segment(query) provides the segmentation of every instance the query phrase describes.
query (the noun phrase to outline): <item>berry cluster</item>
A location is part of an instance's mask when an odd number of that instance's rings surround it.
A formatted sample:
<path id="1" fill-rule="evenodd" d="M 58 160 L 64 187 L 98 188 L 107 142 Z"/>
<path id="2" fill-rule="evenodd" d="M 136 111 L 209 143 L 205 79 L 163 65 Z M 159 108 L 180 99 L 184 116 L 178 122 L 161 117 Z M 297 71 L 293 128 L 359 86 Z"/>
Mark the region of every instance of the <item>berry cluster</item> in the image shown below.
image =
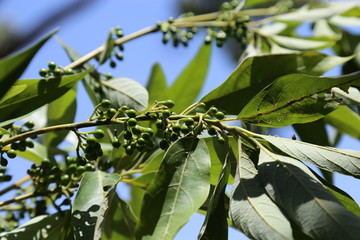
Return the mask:
<path id="1" fill-rule="evenodd" d="M 159 22 L 156 23 L 157 28 L 163 33 L 163 36 L 162 41 L 165 45 L 169 40 L 172 40 L 173 47 L 177 47 L 180 43 L 184 46 L 188 46 L 188 41 L 192 39 L 194 35 L 198 32 L 198 28 L 197 27 L 185 28 L 180 28 L 173 25 L 174 21 L 175 21 L 173 17 L 169 17 L 167 21 L 163 23 Z M 184 16 L 185 17 L 191 16 L 193 14 L 189 13 L 188 15 Z"/>
<path id="2" fill-rule="evenodd" d="M 40 69 L 39 71 L 39 75 L 42 77 L 48 78 L 51 77 L 60 77 L 64 75 L 69 75 L 74 74 L 74 71 L 71 69 L 64 69 L 63 67 L 59 66 L 54 62 L 49 62 L 48 65 L 48 69 L 44 68 Z"/>

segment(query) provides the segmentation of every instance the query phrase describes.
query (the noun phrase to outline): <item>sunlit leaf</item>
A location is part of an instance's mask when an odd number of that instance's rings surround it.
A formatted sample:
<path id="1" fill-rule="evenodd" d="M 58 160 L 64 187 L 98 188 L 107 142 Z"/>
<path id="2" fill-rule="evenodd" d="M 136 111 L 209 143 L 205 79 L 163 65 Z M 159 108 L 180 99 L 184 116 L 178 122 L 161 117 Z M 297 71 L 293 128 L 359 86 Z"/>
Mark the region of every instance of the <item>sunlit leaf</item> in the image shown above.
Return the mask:
<path id="1" fill-rule="evenodd" d="M 316 52 L 300 52 L 302 53 L 281 54 L 260 56 L 250 57 L 244 60 L 233 72 L 226 81 L 205 96 L 200 101 L 208 104 L 209 106 L 214 105 L 230 114 L 238 114 L 249 101 L 259 92 L 276 79 L 282 76 L 292 73 L 301 73 L 313 75 L 321 75 L 335 66 L 347 61 L 352 58 L 343 58 L 335 56 L 330 56 Z"/>
<path id="2" fill-rule="evenodd" d="M 258 171 L 265 185 L 267 192 L 276 204 L 282 208 L 286 215 L 298 224 L 304 233 L 315 239 L 357 239 L 360 233 L 360 218 L 345 208 L 333 194 L 324 187 L 304 164 L 295 159 L 261 150 L 259 158 Z"/>
<path id="3" fill-rule="evenodd" d="M 314 121 L 325 116 L 336 109 L 341 100 L 331 93 L 331 88 L 338 86 L 348 88 L 350 84 L 358 83 L 360 79 L 360 72 L 356 73 L 332 78 L 324 77 L 320 77 L 298 74 L 291 74 L 279 78 L 256 95 L 242 110 L 238 116 L 238 119 L 251 123 L 263 126 L 279 127 L 297 123 L 304 123 Z"/>
<path id="4" fill-rule="evenodd" d="M 308 39 L 291 37 L 276 35 L 274 35 L 269 37 L 271 39 L 279 45 L 286 48 L 297 50 L 304 50 L 321 49 L 329 47 L 335 44 L 335 42 L 329 41 L 325 41 Z"/>
<path id="5" fill-rule="evenodd" d="M 1 84 L 0 93 L 0 100 L 4 95 L 10 88 L 13 84 L 22 74 L 34 56 L 38 51 L 58 30 L 55 30 L 50 33 L 41 40 L 34 45 L 28 49 L 15 55 L 10 56 L 0 59 L 0 86 Z"/>
<path id="6" fill-rule="evenodd" d="M 329 114 L 325 117 L 325 121 L 334 127 L 339 131 L 343 133 L 345 133 L 359 140 L 360 136 L 360 116 L 349 108 L 349 107 L 342 105 L 341 105 L 334 111 Z"/>
<path id="7" fill-rule="evenodd" d="M 147 85 L 147 89 L 149 93 L 149 104 L 153 104 L 155 101 L 168 100 L 168 89 L 165 75 L 161 66 L 159 63 L 153 65 L 149 79 Z"/>
<path id="8" fill-rule="evenodd" d="M 72 223 L 74 230 L 74 235 L 76 239 L 101 239 L 103 231 L 103 226 L 106 216 L 111 205 L 111 202 L 115 193 L 115 189 L 117 184 L 120 179 L 120 175 L 116 174 L 110 174 L 100 171 L 93 172 L 85 172 L 80 183 L 77 193 L 75 197 L 72 209 Z"/>
<path id="9" fill-rule="evenodd" d="M 210 186 L 210 158 L 205 143 L 201 140 L 182 138 L 175 142 L 167 151 L 157 176 L 147 190 L 144 196 L 140 220 L 136 230 L 136 237 L 139 239 L 172 239 L 178 231 L 200 207 L 205 201 L 209 192 Z"/>
<path id="10" fill-rule="evenodd" d="M 4 101 L 0 101 L 0 110 L 2 114 L 0 116 L 0 122 L 3 121 L 16 118 L 24 115 L 31 112 L 36 109 L 46 104 L 51 102 L 65 94 L 68 91 L 73 88 L 73 86 L 87 74 L 90 70 L 73 75 L 65 76 L 60 78 L 38 79 L 34 79 L 18 80 L 14 86 L 23 85 L 28 86 L 24 90 L 17 95 Z"/>

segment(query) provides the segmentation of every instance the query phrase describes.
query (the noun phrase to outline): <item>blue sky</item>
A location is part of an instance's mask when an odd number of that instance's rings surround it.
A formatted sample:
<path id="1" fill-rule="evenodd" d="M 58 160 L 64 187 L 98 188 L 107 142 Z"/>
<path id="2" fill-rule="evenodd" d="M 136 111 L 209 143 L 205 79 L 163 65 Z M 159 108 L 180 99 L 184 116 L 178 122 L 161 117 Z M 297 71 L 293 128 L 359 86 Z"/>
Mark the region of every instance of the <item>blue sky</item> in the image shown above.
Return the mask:
<path id="1" fill-rule="evenodd" d="M 110 29 L 118 25 L 122 27 L 125 35 L 154 24 L 158 20 L 164 21 L 170 16 L 177 17 L 177 1 L 161 0 L 124 0 L 120 1 L 108 0 L 106 1 L 96 1 L 78 13 L 58 23 L 60 30 L 57 36 L 82 54 L 86 54 L 101 45 L 105 40 Z M 111 69 L 107 67 L 102 67 L 103 72 L 110 72 L 117 77 L 128 77 L 136 80 L 143 84 L 147 81 L 151 67 L 155 62 L 159 62 L 163 67 L 169 83 L 175 79 L 203 42 L 203 37 L 197 35 L 190 43 L 188 48 L 180 47 L 175 49 L 170 45 L 161 44 L 161 33 L 156 33 L 130 42 L 125 44 L 124 61 L 118 64 L 117 69 Z M 19 31 L 25 31 L 58 8 L 74 1 L 68 0 L 53 0 L 49 1 L 41 0 L 2 0 L 0 4 L 0 20 L 7 22 Z M 227 51 L 214 47 L 207 80 L 202 93 L 203 95 L 214 88 L 227 78 L 237 64 L 227 56 Z M 22 78 L 38 78 L 38 69 L 46 67 L 49 60 L 64 66 L 70 62 L 56 40 L 52 38 L 36 56 Z M 195 219 L 183 228 L 176 239 L 195 239 L 202 223 L 202 216 L 196 215 Z M 81 121 L 88 117 L 92 110 L 91 105 L 82 88 L 79 88 L 78 109 L 77 121 Z M 335 176 L 335 183 L 353 196 L 360 203 L 360 195 L 354 187 L 356 183 L 353 178 L 342 176 Z M 346 136 L 339 147 L 360 150 L 359 142 Z M 22 172 L 15 180 L 24 174 L 28 165 L 24 163 L 14 169 L 11 162 L 9 166 L 12 171 Z M 239 232 L 231 231 L 229 239 L 245 239 Z M 280 133 L 283 137 L 289 138 L 293 134 L 292 129 L 288 128 Z"/>

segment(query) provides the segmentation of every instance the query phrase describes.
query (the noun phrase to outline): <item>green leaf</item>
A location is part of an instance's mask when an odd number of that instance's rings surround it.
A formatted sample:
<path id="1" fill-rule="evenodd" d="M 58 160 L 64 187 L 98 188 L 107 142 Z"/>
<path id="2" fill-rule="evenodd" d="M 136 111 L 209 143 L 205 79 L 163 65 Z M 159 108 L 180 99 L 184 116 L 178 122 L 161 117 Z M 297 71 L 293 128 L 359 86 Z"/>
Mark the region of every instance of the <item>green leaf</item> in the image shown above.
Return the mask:
<path id="1" fill-rule="evenodd" d="M 334 45 L 336 43 L 333 41 L 317 40 L 301 38 L 290 37 L 286 36 L 274 35 L 273 36 L 269 36 L 269 38 L 279 45 L 286 48 L 291 49 L 304 51 L 305 50 L 314 50 L 326 48 Z"/>
<path id="2" fill-rule="evenodd" d="M 9 131 L 5 129 L 0 127 L 0 134 L 5 134 L 10 135 L 11 133 Z"/>
<path id="3" fill-rule="evenodd" d="M 176 112 L 180 111 L 187 107 L 194 102 L 197 98 L 202 88 L 206 78 L 207 73 L 211 55 L 211 45 L 203 45 L 199 50 L 196 55 L 181 73 L 177 78 L 169 89 L 168 94 L 175 103 L 177 105 L 172 109 Z"/>
<path id="4" fill-rule="evenodd" d="M 357 88 L 353 87 L 350 87 L 347 92 L 345 92 L 342 90 L 338 88 L 333 88 L 332 90 L 338 97 L 343 99 L 343 103 L 349 105 L 356 105 L 360 106 L 360 92 Z"/>
<path id="5" fill-rule="evenodd" d="M 27 148 L 26 151 L 16 151 L 16 153 L 18 156 L 28 160 L 34 163 L 39 165 L 44 159 L 48 157 L 48 153 L 47 155 L 48 150 L 45 146 L 33 140 L 34 146 L 33 148 Z"/>
<path id="6" fill-rule="evenodd" d="M 270 136 L 262 135 L 260 136 L 267 141 L 278 150 L 272 150 L 278 153 L 284 153 L 289 156 L 296 159 L 306 162 L 308 162 L 322 169 L 332 172 L 336 172 L 360 178 L 360 151 L 319 146 L 303 142 L 295 141 L 288 139 Z"/>
<path id="7" fill-rule="evenodd" d="M 292 73 L 302 73 L 312 75 L 321 75 L 335 66 L 347 61 L 352 58 L 343 58 L 334 56 L 330 56 L 316 52 L 302 52 L 300 53 L 283 54 L 273 55 L 257 56 L 246 58 L 234 71 L 225 82 L 202 98 L 200 101 L 207 103 L 208 106 L 214 105 L 230 114 L 238 114 L 249 101 L 259 92 L 268 85 L 281 76 Z"/>
<path id="8" fill-rule="evenodd" d="M 75 119 L 76 107 L 76 94 L 77 96 L 76 86 L 75 86 L 67 92 L 62 96 L 49 104 L 47 110 L 47 126 L 51 126 L 68 123 L 72 123 Z M 51 132 L 44 135 L 44 139 L 43 143 L 51 151 L 50 147 L 55 147 L 63 141 L 67 135 L 69 131 L 58 131 L 56 132 Z"/>
<path id="9" fill-rule="evenodd" d="M 50 215 L 43 215 L 33 218 L 21 226 L 9 232 L 4 232 L 0 233 L 0 239 L 12 240 L 27 239 L 37 239 L 58 240 L 62 240 L 61 236 L 65 230 L 64 229 L 65 225 L 70 219 L 70 214 L 68 210 L 63 212 Z"/>
<path id="10" fill-rule="evenodd" d="M 228 240 L 228 226 L 227 217 L 228 215 L 226 207 L 225 192 L 228 181 L 229 176 L 231 167 L 229 158 L 226 156 L 223 167 L 221 170 L 219 178 L 214 190 L 210 198 L 210 202 L 208 206 L 205 218 L 198 237 L 199 240 L 212 240 L 210 239 L 219 240 Z"/>
<path id="11" fill-rule="evenodd" d="M 209 192 L 210 186 L 210 157 L 204 141 L 195 139 L 181 138 L 169 147 L 165 155 L 157 176 L 147 190 L 144 196 L 140 220 L 136 229 L 136 239 L 154 239 L 158 240 L 172 239 L 178 231 L 201 206 L 205 201 Z"/>
<path id="12" fill-rule="evenodd" d="M 9 89 L 10 89 L 13 84 L 22 74 L 34 56 L 38 51 L 58 30 L 55 30 L 48 34 L 41 40 L 28 49 L 22 52 L 12 56 L 0 59 L 0 86 L 1 84 L 0 93 L 0 100 Z"/>
<path id="13" fill-rule="evenodd" d="M 339 16 L 334 16 L 328 21 L 332 24 L 339 26 L 357 27 L 360 26 L 360 18 L 358 17 L 348 17 L 337 15 Z"/>
<path id="14" fill-rule="evenodd" d="M 290 74 L 279 78 L 256 95 L 242 110 L 237 118 L 250 123 L 270 127 L 281 127 L 296 123 L 304 123 L 314 121 L 325 116 L 335 109 L 338 105 L 340 100 L 335 95 L 331 93 L 331 88 L 339 86 L 346 89 L 355 82 L 360 80 L 360 72 L 356 73 L 337 77 L 320 77 L 298 74 Z"/>
<path id="15" fill-rule="evenodd" d="M 73 88 L 74 85 L 87 74 L 91 70 L 88 70 L 77 74 L 66 76 L 59 78 L 40 79 L 36 79 L 18 80 L 14 86 L 22 85 L 26 85 L 28 87 L 26 89 L 17 95 L 4 101 L 0 100 L 0 112 L 2 113 L 0 116 L 0 122 L 11 119 L 17 118 L 31 112 L 36 109 L 46 104 L 51 102 L 65 94 L 68 91 Z"/>
<path id="16" fill-rule="evenodd" d="M 113 239 L 120 240 L 133 240 L 135 235 L 136 216 L 135 217 L 127 203 L 120 199 L 116 193 L 113 199 L 104 223 L 104 229 L 102 239 L 105 240 L 109 240 Z"/>
<path id="17" fill-rule="evenodd" d="M 342 105 L 341 105 L 334 111 L 329 114 L 324 118 L 326 122 L 333 126 L 334 127 L 338 130 L 343 133 L 345 133 L 359 140 L 360 136 L 360 116 L 349 108 L 349 107 Z"/>
<path id="18" fill-rule="evenodd" d="M 315 239 L 325 239 L 329 240 L 336 239 L 358 239 L 360 232 L 359 223 L 360 225 L 360 218 L 345 208 L 332 193 L 325 188 L 305 165 L 295 159 L 260 150 L 258 169 L 259 174 L 263 181 L 268 194 L 285 213 L 290 218 L 299 226 L 304 233 Z"/>
<path id="19" fill-rule="evenodd" d="M 110 31 L 107 38 L 104 49 L 101 53 L 99 57 L 99 64 L 101 65 L 111 57 L 114 47 L 114 42 L 113 33 L 114 32 Z"/>
<path id="20" fill-rule="evenodd" d="M 72 220 L 75 239 L 101 239 L 103 229 L 103 225 L 105 220 L 115 192 L 116 186 L 120 179 L 120 175 L 116 174 L 117 173 L 110 174 L 100 171 L 93 172 L 85 172 L 80 183 L 79 188 L 74 200 L 72 211 Z"/>
<path id="21" fill-rule="evenodd" d="M 153 65 L 149 79 L 146 87 L 149 93 L 149 104 L 153 104 L 155 101 L 168 100 L 168 89 L 165 75 L 161 66 L 159 63 Z"/>
<path id="22" fill-rule="evenodd" d="M 136 111 L 140 111 L 146 109 L 148 105 L 148 93 L 146 89 L 140 84 L 134 80 L 127 78 L 116 78 L 106 81 L 100 81 L 103 86 L 103 90 L 106 98 L 110 100 L 115 107 L 118 108 L 125 105 L 126 106 L 135 109 Z"/>
<path id="23" fill-rule="evenodd" d="M 96 92 L 94 86 L 95 86 L 94 82 L 98 82 L 95 78 L 94 76 L 98 76 L 98 74 L 96 70 L 92 70 L 91 74 L 86 75 L 82 80 L 82 82 L 86 91 L 94 106 L 96 106 L 102 100 L 100 94 Z M 71 61 L 75 61 L 83 56 L 69 46 L 59 38 L 57 38 L 57 40 L 66 52 L 68 56 Z M 86 69 L 92 68 L 90 67 L 92 66 L 88 63 L 86 63 L 82 66 Z"/>
<path id="24" fill-rule="evenodd" d="M 239 140 L 239 163 L 231 194 L 230 207 L 230 216 L 235 226 L 247 236 L 252 239 L 293 239 L 293 233 L 289 221 L 278 206 L 272 201 L 266 193 L 265 189 L 258 175 L 258 172 L 254 164 L 246 153 L 241 151 L 241 143 Z"/>

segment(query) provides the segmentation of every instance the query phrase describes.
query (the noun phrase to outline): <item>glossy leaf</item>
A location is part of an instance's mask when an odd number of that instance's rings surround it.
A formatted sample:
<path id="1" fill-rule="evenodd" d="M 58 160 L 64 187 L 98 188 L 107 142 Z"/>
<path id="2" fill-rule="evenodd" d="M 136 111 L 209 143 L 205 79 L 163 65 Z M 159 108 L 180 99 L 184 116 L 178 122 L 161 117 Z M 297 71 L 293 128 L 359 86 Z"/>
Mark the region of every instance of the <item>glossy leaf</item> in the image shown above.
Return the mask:
<path id="1" fill-rule="evenodd" d="M 231 167 L 229 159 L 227 155 L 224 160 L 223 168 L 221 170 L 219 178 L 214 190 L 211 195 L 205 218 L 198 237 L 199 240 L 212 240 L 210 239 L 219 240 L 228 240 L 228 226 L 227 217 L 228 215 L 226 207 L 225 192 L 228 181 L 229 176 Z"/>
<path id="2" fill-rule="evenodd" d="M 165 155 L 157 176 L 147 190 L 144 196 L 140 220 L 136 229 L 136 239 L 172 239 L 178 231 L 200 207 L 205 201 L 209 192 L 210 186 L 210 159 L 206 145 L 202 140 L 182 138 L 170 146 Z"/>
<path id="3" fill-rule="evenodd" d="M 359 140 L 360 136 L 360 116 L 349 108 L 349 107 L 342 105 L 336 109 L 336 110 L 329 114 L 325 117 L 325 121 L 334 127 L 339 131 L 343 133 L 345 133 Z"/>
<path id="4" fill-rule="evenodd" d="M 276 152 L 280 153 L 284 153 L 293 158 L 306 162 L 308 162 L 322 169 L 332 172 L 336 172 L 360 178 L 360 151 L 319 146 L 303 142 L 296 141 L 288 139 L 270 136 L 261 135 L 262 138 L 266 140 L 272 145 L 277 148 Z"/>
<path id="5" fill-rule="evenodd" d="M 207 73 L 210 60 L 211 52 L 211 45 L 203 45 L 199 50 L 196 55 L 186 67 L 180 74 L 171 86 L 168 93 L 171 98 L 176 104 L 174 108 L 173 108 L 175 112 L 180 111 L 184 109 L 194 102 L 197 98 L 202 88 L 206 78 Z M 186 95 L 186 97 L 183 96 Z"/>
<path id="6" fill-rule="evenodd" d="M 357 88 L 353 87 L 348 88 L 348 92 L 344 92 L 344 91 L 338 88 L 335 88 L 331 90 L 338 96 L 342 98 L 344 103 L 347 104 L 352 105 L 356 105 L 360 106 L 360 92 Z"/>
<path id="7" fill-rule="evenodd" d="M 199 101 L 207 103 L 209 106 L 214 105 L 230 114 L 238 114 L 249 101 L 259 92 L 276 79 L 282 76 L 293 73 L 302 73 L 312 75 L 321 75 L 335 66 L 347 61 L 352 58 L 343 58 L 334 56 L 330 56 L 315 52 L 300 52 L 302 53 L 280 54 L 250 57 L 241 62 L 240 64 L 229 77 L 226 81 L 205 96 Z"/>
<path id="8" fill-rule="evenodd" d="M 24 115 L 31 112 L 36 109 L 46 104 L 51 102 L 65 94 L 68 91 L 73 88 L 73 86 L 87 74 L 88 74 L 89 70 L 74 75 L 64 76 L 60 78 L 40 79 L 36 79 L 18 80 L 14 86 L 22 85 L 26 85 L 28 87 L 26 89 L 17 95 L 4 101 L 0 101 L 0 110 L 2 114 L 0 116 L 0 122 L 3 121 L 16 118 Z M 28 106 L 25 109 L 24 105 Z"/>
<path id="9" fill-rule="evenodd" d="M 62 96 L 49 104 L 47 110 L 47 126 L 51 126 L 68 123 L 72 123 L 75 119 L 76 107 L 76 94 L 77 96 L 76 86 L 71 89 Z M 67 135 L 69 131 L 60 131 L 56 132 L 51 132 L 44 135 L 44 145 L 48 147 L 48 148 L 55 147 L 63 141 Z"/>
<path id="10" fill-rule="evenodd" d="M 120 179 L 120 175 L 116 174 L 117 173 L 110 174 L 100 171 L 96 171 L 94 172 L 85 172 L 80 183 L 78 191 L 75 197 L 72 209 L 72 224 L 73 226 L 75 239 L 101 239 L 103 229 L 103 225 L 105 220 L 113 198 L 117 184 Z"/>
<path id="11" fill-rule="evenodd" d="M 347 88 L 352 84 L 360 82 L 360 72 L 333 78 L 324 77 L 320 77 L 298 74 L 291 74 L 279 78 L 256 95 L 242 110 L 237 118 L 250 123 L 262 126 L 277 127 L 285 126 L 296 123 L 304 123 L 314 121 L 326 115 L 337 108 L 340 100 L 330 92 L 332 87 L 341 86 Z"/>
<path id="12" fill-rule="evenodd" d="M 135 231 L 136 219 L 127 203 L 120 199 L 116 193 L 113 199 L 104 223 L 104 230 L 102 240 L 110 240 L 114 239 L 119 240 L 133 240 Z"/>
<path id="13" fill-rule="evenodd" d="M 56 30 L 50 33 L 41 40 L 28 49 L 17 54 L 0 59 L 0 86 L 1 84 L 0 93 L 0 100 L 4 95 L 11 87 L 14 83 L 22 74 L 34 56 L 38 51 L 47 41 L 49 39 L 58 31 Z"/>
<path id="14" fill-rule="evenodd" d="M 360 233 L 360 218 L 345 208 L 338 200 L 335 196 L 322 185 L 305 165 L 295 159 L 278 155 L 265 151 L 260 151 L 258 168 L 259 176 L 263 179 L 268 195 L 275 201 L 277 205 L 281 207 L 288 217 L 292 219 L 301 229 L 306 234 L 315 239 L 325 239 L 329 240 L 336 239 L 357 239 Z"/>
<path id="15" fill-rule="evenodd" d="M 336 43 L 332 41 L 316 40 L 309 39 L 290 37 L 286 36 L 274 35 L 269 37 L 271 39 L 279 45 L 283 47 L 296 50 L 300 50 L 305 51 L 303 50 L 321 49 L 329 47 L 335 44 Z"/>
<path id="16" fill-rule="evenodd" d="M 103 86 L 103 90 L 106 98 L 110 100 L 116 108 L 118 108 L 124 105 L 135 110 L 140 111 L 146 109 L 148 104 L 148 93 L 146 89 L 140 84 L 134 80 L 127 78 L 115 78 L 110 80 L 100 82 Z"/>
<path id="17" fill-rule="evenodd" d="M 65 229 L 64 228 L 66 224 L 70 219 L 70 215 L 69 211 L 64 211 L 64 212 L 52 214 L 53 215 L 43 215 L 35 217 L 19 227 L 9 232 L 4 232 L 0 233 L 0 239 L 12 240 L 27 239 L 37 239 L 58 240 L 62 240 Z"/>
<path id="18" fill-rule="evenodd" d="M 230 207 L 230 216 L 235 226 L 251 239 L 277 239 L 294 239 L 292 229 L 289 221 L 278 206 L 272 201 L 266 193 L 265 189 L 258 175 L 258 171 L 253 163 L 249 158 L 247 154 L 239 149 L 239 163 L 231 194 Z M 239 142 L 239 148 L 241 148 L 241 142 Z"/>
<path id="19" fill-rule="evenodd" d="M 149 93 L 149 103 L 150 105 L 154 103 L 155 101 L 168 100 L 168 89 L 165 75 L 161 66 L 159 63 L 153 65 L 149 79 L 147 85 L 147 89 Z"/>

